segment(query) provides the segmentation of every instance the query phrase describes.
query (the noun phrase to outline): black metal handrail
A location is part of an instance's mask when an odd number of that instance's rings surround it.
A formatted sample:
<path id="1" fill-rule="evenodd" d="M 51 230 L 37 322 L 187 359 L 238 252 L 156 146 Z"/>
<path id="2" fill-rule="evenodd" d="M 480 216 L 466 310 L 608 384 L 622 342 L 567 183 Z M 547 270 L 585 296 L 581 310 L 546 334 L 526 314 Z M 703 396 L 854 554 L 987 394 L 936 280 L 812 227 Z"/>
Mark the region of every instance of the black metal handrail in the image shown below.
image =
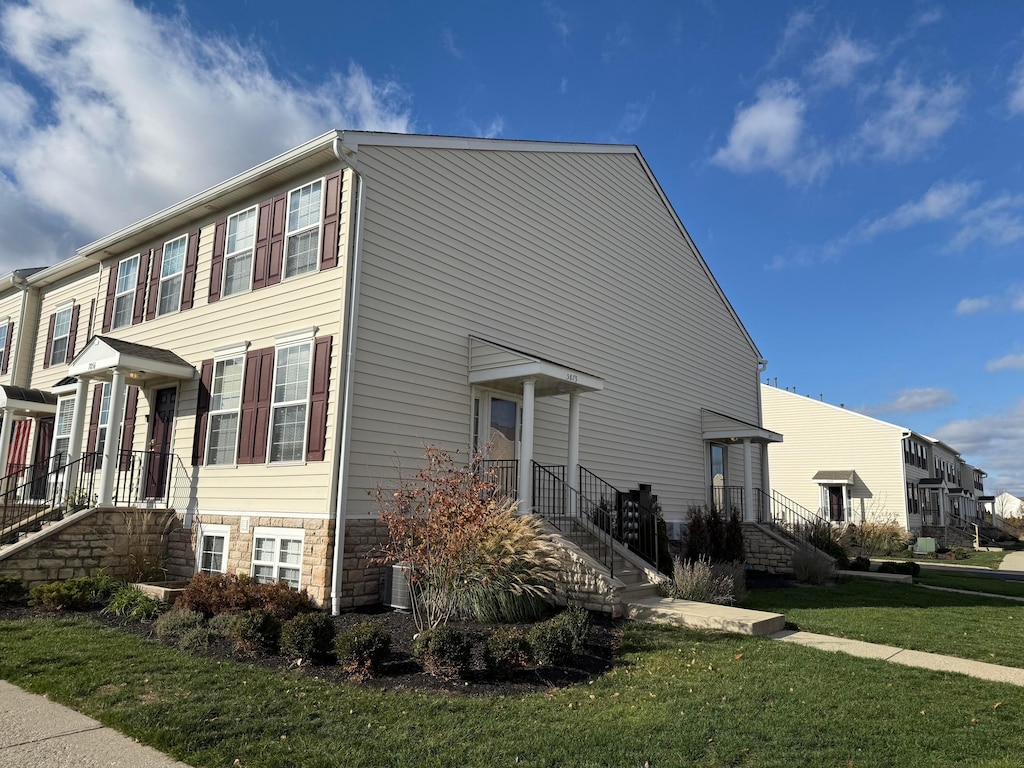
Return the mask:
<path id="1" fill-rule="evenodd" d="M 175 454 L 149 451 L 119 451 L 118 456 L 118 464 L 112 496 L 113 505 L 130 506 L 142 503 L 162 502 L 169 507 L 168 501 L 171 495 L 173 478 L 175 470 Z"/>
<path id="2" fill-rule="evenodd" d="M 486 459 L 479 462 L 482 471 L 488 475 L 494 484 L 496 492 L 514 499 L 518 498 L 519 474 L 519 461 L 514 459 L 490 460 Z"/>
<path id="3" fill-rule="evenodd" d="M 603 511 L 607 509 L 607 505 L 587 497 L 565 481 L 565 466 L 544 466 L 533 462 L 533 507 L 536 512 L 608 569 L 614 577 L 614 552 L 613 537 L 606 520 L 605 527 L 601 525 Z"/>
<path id="4" fill-rule="evenodd" d="M 15 468 L 0 479 L 0 490 L 6 489 L 8 490 L 22 484 L 25 480 L 26 475 L 33 477 L 46 473 L 49 468 L 50 459 L 44 459 L 31 464 L 9 464 L 8 469 Z"/>
<path id="5" fill-rule="evenodd" d="M 31 530 L 37 530 L 42 523 L 52 519 L 60 519 L 66 513 L 92 506 L 95 501 L 95 478 L 91 468 L 94 464 L 95 454 L 86 454 L 74 462 L 67 462 L 65 454 L 58 454 L 51 458 L 48 471 L 40 476 L 35 476 L 0 494 L 0 544 L 6 544 L 16 540 L 21 533 Z"/>
<path id="6" fill-rule="evenodd" d="M 743 486 L 717 486 L 713 485 L 709 489 L 710 503 L 711 509 L 716 509 L 726 517 L 735 510 L 742 517 L 745 506 L 744 501 L 745 492 Z"/>

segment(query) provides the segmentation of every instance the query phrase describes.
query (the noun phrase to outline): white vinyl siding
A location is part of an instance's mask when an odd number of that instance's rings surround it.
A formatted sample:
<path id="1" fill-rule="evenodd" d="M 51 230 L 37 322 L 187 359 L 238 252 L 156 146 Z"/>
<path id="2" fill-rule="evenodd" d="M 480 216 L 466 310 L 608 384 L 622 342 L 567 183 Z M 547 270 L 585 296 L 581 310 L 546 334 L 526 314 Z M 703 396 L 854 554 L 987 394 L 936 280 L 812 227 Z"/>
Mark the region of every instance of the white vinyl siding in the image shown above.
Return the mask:
<path id="1" fill-rule="evenodd" d="M 289 193 L 285 253 L 284 277 L 290 277 L 314 271 L 318 268 L 322 200 L 322 182 L 318 180 Z"/>
<path id="2" fill-rule="evenodd" d="M 207 461 L 208 465 L 230 465 L 235 464 L 238 440 L 239 413 L 244 370 L 244 356 L 215 361 L 210 405 Z"/>
<path id="3" fill-rule="evenodd" d="M 269 451 L 268 456 L 270 462 L 288 462 L 301 461 L 304 457 L 306 428 L 309 394 L 311 355 L 311 343 L 307 342 L 276 348 Z"/>
<path id="4" fill-rule="evenodd" d="M 183 235 L 164 244 L 159 287 L 158 316 L 176 312 L 180 309 L 183 277 L 186 257 L 188 235 Z"/>
<path id="5" fill-rule="evenodd" d="M 228 296 L 249 291 L 252 283 L 253 255 L 257 217 L 257 206 L 228 217 L 225 250 L 223 295 Z"/>
<path id="6" fill-rule="evenodd" d="M 49 365 L 55 365 L 67 362 L 67 355 L 69 344 L 70 329 L 73 311 L 73 306 L 68 306 L 56 312 Z"/>
<path id="7" fill-rule="evenodd" d="M 121 261 L 118 265 L 118 269 L 114 302 L 114 307 L 111 326 L 115 329 L 130 325 L 132 320 L 139 265 L 139 255 L 137 254 Z"/>
<path id="8" fill-rule="evenodd" d="M 254 547 L 252 559 L 252 576 L 257 582 L 268 583 L 283 581 L 296 591 L 301 585 L 301 570 L 304 540 L 304 532 L 300 529 L 288 529 L 256 528 L 254 536 Z"/>

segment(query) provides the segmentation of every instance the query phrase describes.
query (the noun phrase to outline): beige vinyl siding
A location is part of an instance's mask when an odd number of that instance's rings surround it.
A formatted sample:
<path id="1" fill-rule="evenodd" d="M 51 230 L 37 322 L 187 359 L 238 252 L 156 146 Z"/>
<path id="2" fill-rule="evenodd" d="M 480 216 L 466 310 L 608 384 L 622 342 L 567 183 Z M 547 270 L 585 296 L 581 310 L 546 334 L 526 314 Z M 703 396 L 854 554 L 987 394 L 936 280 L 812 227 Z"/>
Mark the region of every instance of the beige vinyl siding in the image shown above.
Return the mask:
<path id="1" fill-rule="evenodd" d="M 19 364 L 19 356 L 23 359 L 27 359 L 28 355 L 21 355 L 22 338 L 27 338 L 23 327 L 22 306 L 26 296 L 25 292 L 16 289 L 10 291 L 0 299 L 0 321 L 14 322 L 14 334 L 6 343 L 10 349 L 8 374 L 0 374 L 0 384 L 25 385 L 29 379 L 25 366 L 29 363 Z"/>
<path id="2" fill-rule="evenodd" d="M 580 459 L 585 466 L 623 490 L 651 482 L 668 515 L 679 517 L 693 498 L 705 498 L 705 451 L 701 436 L 700 407 L 708 407 L 757 424 L 756 353 L 686 241 L 635 154 L 547 153 L 359 146 L 360 168 L 365 176 L 365 214 L 349 501 L 350 515 L 374 510 L 367 496 L 378 482 L 394 482 L 396 465 L 415 466 L 425 442 L 465 450 L 469 442 L 472 394 L 467 378 L 470 334 L 604 379 L 604 391 L 581 396 Z M 568 396 L 537 400 L 535 459 L 543 463 L 566 463 Z"/>
<path id="3" fill-rule="evenodd" d="M 850 489 L 851 504 L 850 519 L 857 524 L 863 520 L 894 521 L 907 528 L 905 475 L 902 445 L 903 428 L 804 396 L 762 384 L 762 409 L 765 428 L 784 434 L 784 442 L 771 445 L 768 450 L 772 488 L 815 513 L 820 507 L 819 485 L 812 479 L 818 471 L 855 471 L 855 482 Z"/>

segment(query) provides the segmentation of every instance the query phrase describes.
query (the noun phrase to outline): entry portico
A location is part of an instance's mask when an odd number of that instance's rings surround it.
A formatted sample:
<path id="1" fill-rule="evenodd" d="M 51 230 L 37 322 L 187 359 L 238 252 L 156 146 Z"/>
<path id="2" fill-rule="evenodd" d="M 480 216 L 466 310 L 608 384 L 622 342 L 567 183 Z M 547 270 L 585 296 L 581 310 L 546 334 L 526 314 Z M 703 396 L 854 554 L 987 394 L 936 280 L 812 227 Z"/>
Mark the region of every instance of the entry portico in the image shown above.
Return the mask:
<path id="1" fill-rule="evenodd" d="M 575 488 L 579 465 L 580 396 L 584 393 L 602 391 L 604 384 L 603 380 L 595 376 L 519 351 L 507 346 L 475 337 L 470 337 L 469 368 L 469 383 L 522 397 L 521 428 L 518 473 L 518 501 L 520 510 L 528 510 L 532 503 L 532 466 L 534 450 L 535 399 L 568 394 L 569 400 L 566 481 Z"/>
<path id="2" fill-rule="evenodd" d="M 761 488 L 769 488 L 767 452 L 764 448 L 769 443 L 782 442 L 783 436 L 778 433 L 708 409 L 701 409 L 702 437 L 707 446 L 714 443 L 731 444 L 741 443 L 743 448 L 744 473 L 743 498 L 743 519 L 748 522 L 756 521 L 756 510 L 754 496 L 752 445 L 761 444 Z"/>

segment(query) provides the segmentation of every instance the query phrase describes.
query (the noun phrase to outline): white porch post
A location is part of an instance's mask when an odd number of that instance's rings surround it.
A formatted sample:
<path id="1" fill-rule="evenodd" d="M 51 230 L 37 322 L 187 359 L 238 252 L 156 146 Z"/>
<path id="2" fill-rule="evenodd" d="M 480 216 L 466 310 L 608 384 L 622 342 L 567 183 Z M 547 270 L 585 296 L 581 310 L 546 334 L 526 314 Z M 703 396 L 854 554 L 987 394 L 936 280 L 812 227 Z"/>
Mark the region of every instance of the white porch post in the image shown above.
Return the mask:
<path id="1" fill-rule="evenodd" d="M 117 472 L 118 442 L 118 436 L 116 428 L 110 427 L 104 446 L 98 496 L 98 506 L 112 506 L 113 488 Z M 110 390 L 110 399 L 108 425 L 120 425 L 122 421 L 125 401 L 125 386 L 126 378 L 123 370 L 115 367 Z"/>
<path id="2" fill-rule="evenodd" d="M 519 471 L 519 513 L 528 513 L 532 505 L 532 469 L 534 434 L 535 379 L 526 379 L 523 384 L 522 426 Z"/>
<path id="3" fill-rule="evenodd" d="M 748 522 L 755 522 L 756 520 L 753 486 L 752 463 L 752 444 L 750 438 L 743 438 L 743 445 L 744 469 L 744 520 Z"/>
<path id="4" fill-rule="evenodd" d="M 852 514 L 850 493 L 848 485 L 844 484 L 842 487 L 843 493 L 843 503 L 844 515 L 847 522 L 851 519 Z"/>
<path id="5" fill-rule="evenodd" d="M 7 408 L 3 409 L 2 425 L 0 425 L 0 477 L 7 476 L 7 465 L 9 448 L 14 420 L 12 411 Z M 1 491 L 7 490 L 4 487 Z"/>
<path id="6" fill-rule="evenodd" d="M 579 470 L 579 431 L 580 409 L 580 394 L 572 391 L 569 396 L 568 437 L 567 476 L 566 480 L 569 485 L 578 490 L 577 485 Z"/>
<path id="7" fill-rule="evenodd" d="M 67 459 L 68 464 L 66 493 L 70 493 L 76 490 L 80 467 L 75 463 L 82 457 L 82 439 L 84 431 L 85 412 L 88 386 L 88 380 L 78 377 L 76 387 Z"/>

